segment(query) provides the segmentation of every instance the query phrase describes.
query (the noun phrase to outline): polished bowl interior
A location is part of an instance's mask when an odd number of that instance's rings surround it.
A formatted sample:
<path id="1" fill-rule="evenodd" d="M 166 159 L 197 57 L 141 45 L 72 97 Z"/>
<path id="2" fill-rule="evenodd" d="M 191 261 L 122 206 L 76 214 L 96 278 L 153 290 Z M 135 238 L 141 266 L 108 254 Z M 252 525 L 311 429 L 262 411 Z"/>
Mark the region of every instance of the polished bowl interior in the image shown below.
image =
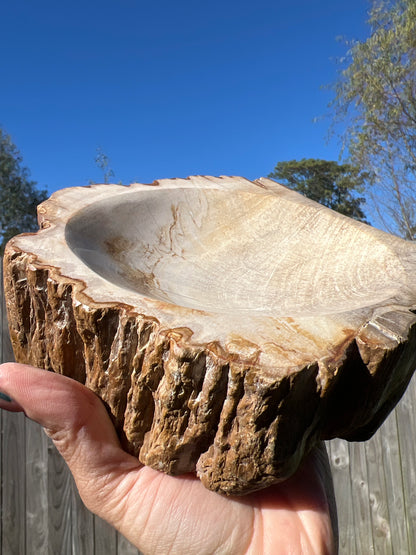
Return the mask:
<path id="1" fill-rule="evenodd" d="M 345 218 L 334 218 L 333 213 L 314 204 L 297 204 L 271 192 L 261 190 L 257 192 L 180 188 L 162 189 L 156 188 L 134 191 L 96 202 L 81 210 L 67 222 L 65 233 L 68 245 L 81 261 L 106 280 L 143 296 L 202 311 L 238 313 L 247 311 L 286 317 L 298 315 L 328 314 L 365 307 L 392 296 L 402 276 L 403 268 L 395 253 L 365 227 Z"/>

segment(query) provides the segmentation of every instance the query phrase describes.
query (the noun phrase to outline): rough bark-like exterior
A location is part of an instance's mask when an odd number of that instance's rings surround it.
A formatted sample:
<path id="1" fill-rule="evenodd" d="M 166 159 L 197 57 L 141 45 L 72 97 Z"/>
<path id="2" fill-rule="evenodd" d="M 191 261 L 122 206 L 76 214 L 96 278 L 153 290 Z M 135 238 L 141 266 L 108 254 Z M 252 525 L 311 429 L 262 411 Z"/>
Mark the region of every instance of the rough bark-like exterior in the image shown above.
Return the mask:
<path id="1" fill-rule="evenodd" d="M 409 296 L 416 300 L 415 289 L 408 293 L 402 304 L 397 297 L 386 307 L 372 312 L 372 319 L 361 317 L 360 325 L 346 329 L 324 351 L 324 355 L 314 360 L 305 355 L 305 362 L 277 371 L 260 363 L 258 348 L 247 340 L 244 346 L 231 347 L 220 340 L 201 343 L 194 341 L 189 319 L 184 319 L 185 326 L 169 327 L 163 320 L 163 312 L 149 315 L 116 298 L 112 304 L 92 299 L 84 280 L 63 275 L 59 267 L 49 263 L 32 251 L 22 249 L 17 241 L 9 243 L 4 260 L 4 278 L 11 337 L 16 360 L 69 376 L 87 385 L 105 402 L 123 446 L 147 465 L 170 474 L 179 474 L 196 471 L 207 488 L 229 494 L 245 494 L 288 477 L 296 470 L 302 458 L 318 441 L 336 436 L 354 440 L 367 439 L 379 426 L 403 393 L 416 365 L 416 317 L 409 309 Z M 46 229 L 51 225 L 44 214 L 41 225 Z M 284 349 L 290 354 L 290 346 L 284 345 Z"/>

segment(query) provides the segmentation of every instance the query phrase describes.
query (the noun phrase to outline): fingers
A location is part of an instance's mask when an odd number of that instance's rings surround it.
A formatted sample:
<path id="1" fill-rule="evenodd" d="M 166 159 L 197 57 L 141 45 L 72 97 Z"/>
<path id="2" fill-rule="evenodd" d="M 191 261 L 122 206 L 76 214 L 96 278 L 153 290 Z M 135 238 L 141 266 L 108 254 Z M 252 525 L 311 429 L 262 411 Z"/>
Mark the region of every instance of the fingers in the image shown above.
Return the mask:
<path id="1" fill-rule="evenodd" d="M 13 400 L 0 399 L 0 408 L 13 411 L 24 411 L 27 416 L 41 425 L 52 439 L 67 463 L 81 491 L 83 484 L 87 484 L 104 476 L 119 476 L 125 471 L 139 467 L 137 459 L 124 452 L 121 448 L 112 423 L 103 404 L 95 394 L 81 384 L 69 378 L 25 365 L 8 363 L 0 366 L 0 391 Z"/>
<path id="2" fill-rule="evenodd" d="M 315 450 L 295 476 L 286 482 L 240 499 L 225 498 L 207 490 L 194 478 L 185 477 L 173 478 L 140 465 L 138 460 L 121 450 L 114 428 L 103 404 L 91 391 L 77 382 L 63 376 L 19 364 L 0 364 L 0 408 L 16 411 L 24 411 L 27 416 L 43 426 L 65 459 L 76 481 L 81 497 L 88 508 L 114 525 L 135 544 L 149 553 L 173 552 L 182 553 L 245 553 L 249 544 L 252 548 L 251 553 L 269 552 L 274 554 L 285 538 L 285 552 L 301 552 L 289 546 L 298 546 L 305 542 L 311 547 L 310 552 L 329 553 L 332 545 L 328 512 L 327 459 L 319 449 Z"/>

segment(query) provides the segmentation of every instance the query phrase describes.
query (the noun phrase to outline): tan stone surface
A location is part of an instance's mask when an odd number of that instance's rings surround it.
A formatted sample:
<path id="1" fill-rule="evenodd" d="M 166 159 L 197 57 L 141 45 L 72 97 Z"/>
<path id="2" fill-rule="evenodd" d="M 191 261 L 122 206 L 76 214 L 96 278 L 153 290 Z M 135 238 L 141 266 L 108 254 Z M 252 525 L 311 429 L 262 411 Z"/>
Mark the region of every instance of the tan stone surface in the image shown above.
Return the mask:
<path id="1" fill-rule="evenodd" d="M 61 190 L 39 207 L 41 231 L 12 239 L 5 253 L 5 289 L 12 342 L 17 360 L 73 377 L 90 387 L 105 401 L 123 445 L 146 465 L 173 474 L 195 471 L 209 489 L 232 494 L 244 494 L 290 476 L 306 452 L 319 440 L 338 436 L 353 440 L 368 438 L 382 422 L 403 393 L 416 365 L 416 271 L 416 246 L 339 215 L 267 179 L 251 182 L 241 178 L 196 177 L 185 180 L 163 180 L 151 186 L 138 184 L 128 187 L 107 185 Z"/>

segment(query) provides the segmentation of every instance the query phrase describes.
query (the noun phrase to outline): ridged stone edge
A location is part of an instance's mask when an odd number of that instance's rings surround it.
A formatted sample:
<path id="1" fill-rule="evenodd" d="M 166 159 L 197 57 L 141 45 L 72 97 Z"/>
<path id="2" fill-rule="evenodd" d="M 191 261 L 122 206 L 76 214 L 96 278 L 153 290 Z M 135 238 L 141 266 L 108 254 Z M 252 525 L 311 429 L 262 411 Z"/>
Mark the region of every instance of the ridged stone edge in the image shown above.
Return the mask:
<path id="1" fill-rule="evenodd" d="M 96 393 L 107 407 L 123 446 L 144 464 L 170 474 L 180 474 L 196 471 L 207 488 L 227 494 L 245 494 L 284 479 L 294 472 L 305 454 L 320 440 L 338 436 L 353 440 L 367 439 L 381 423 L 404 392 L 416 364 L 416 338 L 415 315 L 405 311 L 399 312 L 401 330 L 407 333 L 382 346 L 378 340 L 372 342 L 365 326 L 339 350 L 339 356 L 326 361 L 318 361 L 286 376 L 273 379 L 252 366 L 229 355 L 218 344 L 192 345 L 188 329 L 163 329 L 158 320 L 134 312 L 129 306 L 96 304 L 83 293 L 84 284 L 60 275 L 59 270 L 39 263 L 34 255 L 24 253 L 9 245 L 5 252 L 4 267 L 5 292 L 12 344 L 17 361 L 60 373 L 80 381 Z"/>

